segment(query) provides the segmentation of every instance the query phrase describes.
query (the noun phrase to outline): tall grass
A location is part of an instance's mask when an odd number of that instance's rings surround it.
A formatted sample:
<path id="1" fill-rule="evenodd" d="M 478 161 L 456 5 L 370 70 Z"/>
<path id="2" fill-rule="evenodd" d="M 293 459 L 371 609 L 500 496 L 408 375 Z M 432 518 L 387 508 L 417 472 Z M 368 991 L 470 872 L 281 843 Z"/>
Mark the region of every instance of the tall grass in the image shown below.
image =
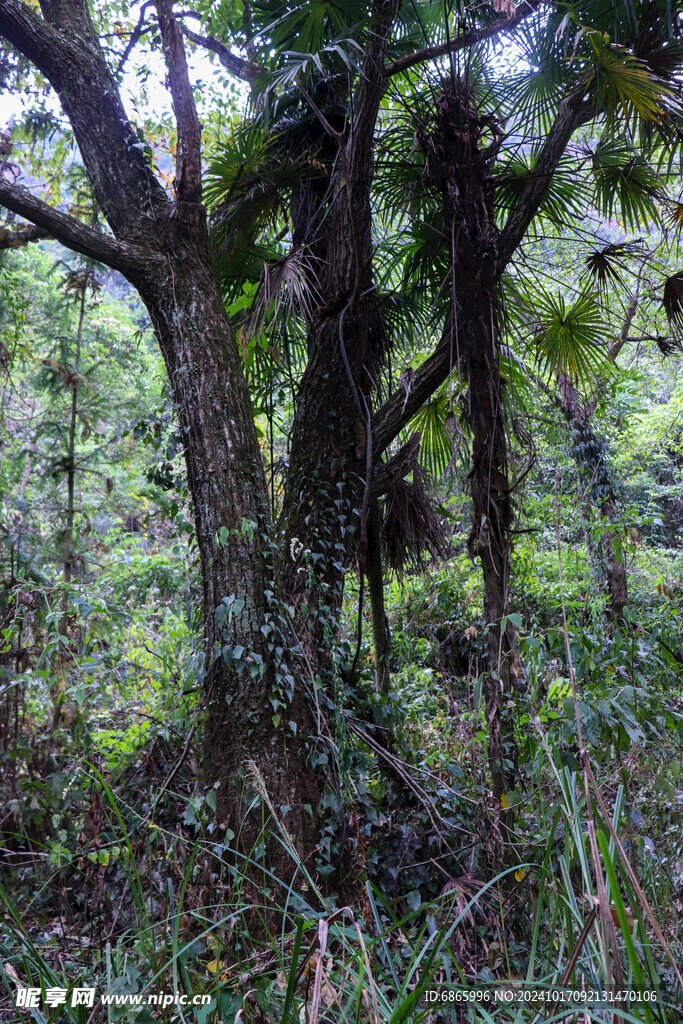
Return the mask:
<path id="1" fill-rule="evenodd" d="M 670 970 L 615 842 L 623 803 L 623 790 L 617 791 L 610 822 L 592 806 L 600 864 L 596 867 L 589 833 L 586 797 L 576 773 L 561 765 L 545 737 L 542 744 L 543 771 L 554 783 L 555 807 L 542 863 L 516 865 L 477 885 L 447 887 L 437 899 L 404 914 L 368 880 L 356 907 L 338 906 L 321 889 L 290 843 L 285 829 L 263 793 L 264 825 L 289 851 L 296 874 L 289 886 L 282 883 L 255 857 L 231 853 L 230 884 L 221 889 L 215 902 L 196 905 L 192 885 L 198 858 L 214 857 L 217 869 L 224 870 L 222 854 L 202 840 L 186 851 L 182 872 L 151 899 L 154 880 L 145 876 L 142 858 L 128 828 L 133 810 L 119 801 L 100 774 L 89 770 L 107 804 L 109 825 L 125 850 L 127 913 L 116 939 L 98 954 L 67 967 L 28 932 L 25 912 L 1 889 L 3 916 L 0 972 L 6 991 L 0 1021 L 31 1019 L 38 1024 L 67 1020 L 76 1024 L 121 1020 L 167 1024 L 233 1024 L 256 1021 L 289 1024 L 433 1024 L 438 1021 L 479 1021 L 495 1024 L 561 1020 L 632 1021 L 659 1024 L 678 1020 Z M 505 961 L 495 981 L 471 975 L 457 953 L 473 924 L 472 912 L 511 883 L 513 873 L 524 874 L 531 902 L 527 940 L 529 953 L 525 977 L 511 978 Z M 13 1009 L 17 986 L 72 989 L 75 984 L 96 986 L 101 991 L 211 993 L 210 1006 L 127 1009 L 101 1006 Z M 654 1001 L 602 1000 L 572 1009 L 566 1002 L 513 1002 L 524 988 L 550 992 L 558 987 L 601 992 L 615 987 L 617 977 L 625 989 L 654 994 Z M 597 871 L 601 871 L 609 908 L 599 908 Z M 474 986 L 488 994 L 473 1002 L 464 999 Z M 608 912 L 617 940 L 616 947 L 603 924 Z M 164 836 L 170 850 L 179 837 L 154 826 Z M 255 871 L 261 879 L 262 891 L 253 898 Z M 277 927 L 273 926 L 273 906 L 278 908 Z"/>

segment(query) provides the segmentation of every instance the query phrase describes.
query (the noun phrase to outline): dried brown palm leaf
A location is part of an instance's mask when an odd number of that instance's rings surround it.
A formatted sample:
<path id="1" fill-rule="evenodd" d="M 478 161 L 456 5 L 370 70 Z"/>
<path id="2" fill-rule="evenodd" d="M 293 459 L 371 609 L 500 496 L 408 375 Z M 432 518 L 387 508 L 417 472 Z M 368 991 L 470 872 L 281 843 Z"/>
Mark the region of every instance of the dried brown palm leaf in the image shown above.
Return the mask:
<path id="1" fill-rule="evenodd" d="M 402 479 L 395 481 L 387 493 L 382 535 L 388 563 L 401 579 L 405 567 L 409 566 L 419 571 L 425 571 L 424 555 L 428 553 L 434 558 L 447 558 L 448 550 L 446 531 L 425 489 L 424 481 L 427 474 L 421 466 L 415 466 L 412 475 L 412 483 Z"/>
<path id="2" fill-rule="evenodd" d="M 664 286 L 662 303 L 667 317 L 670 329 L 675 336 L 683 335 L 683 272 L 679 272 L 666 279 Z"/>
<path id="3" fill-rule="evenodd" d="M 668 338 L 664 336 L 656 336 L 655 341 L 660 351 L 664 357 L 669 357 L 683 348 L 679 339 L 672 338 Z"/>
<path id="4" fill-rule="evenodd" d="M 256 297 L 253 304 L 249 329 L 249 335 L 258 334 L 269 323 L 275 320 L 283 307 L 287 309 L 298 309 L 305 317 L 309 318 L 315 305 L 320 301 L 319 284 L 317 273 L 319 259 L 312 254 L 307 246 L 298 244 L 277 261 L 265 264 Z"/>
<path id="5" fill-rule="evenodd" d="M 610 283 L 624 285 L 619 272 L 629 269 L 625 257 L 636 255 L 642 248 L 642 238 L 629 242 L 608 245 L 600 250 L 590 252 L 584 259 L 585 269 L 582 276 L 591 276 L 596 283 L 599 291 L 604 291 Z"/>
<path id="6" fill-rule="evenodd" d="M 673 205 L 670 217 L 670 221 L 675 230 L 681 231 L 683 228 L 683 202 L 679 201 Z"/>

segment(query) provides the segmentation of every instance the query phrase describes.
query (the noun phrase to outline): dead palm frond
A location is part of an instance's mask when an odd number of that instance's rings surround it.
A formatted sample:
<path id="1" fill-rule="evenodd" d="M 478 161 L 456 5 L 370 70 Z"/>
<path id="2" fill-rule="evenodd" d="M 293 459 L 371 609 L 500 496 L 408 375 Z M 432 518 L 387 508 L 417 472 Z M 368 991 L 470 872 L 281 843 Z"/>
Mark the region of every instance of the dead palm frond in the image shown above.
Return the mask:
<path id="1" fill-rule="evenodd" d="M 315 258 L 307 245 L 296 245 L 279 260 L 265 262 L 251 312 L 251 317 L 248 332 L 253 335 L 259 335 L 267 324 L 277 319 L 281 312 L 300 314 L 309 319 L 315 306 L 322 302 L 316 264 L 320 261 Z"/>
<path id="2" fill-rule="evenodd" d="M 674 229 L 680 232 L 683 228 L 683 202 L 680 198 L 677 202 L 673 203 L 670 214 L 669 221 L 672 225 Z"/>
<path id="3" fill-rule="evenodd" d="M 387 493 L 382 537 L 388 564 L 402 580 L 404 570 L 408 565 L 419 572 L 426 568 L 424 557 L 428 552 L 433 558 L 445 558 L 448 554 L 447 536 L 444 527 L 425 489 L 426 470 L 417 465 L 412 474 L 412 483 L 402 478 L 395 482 Z"/>
<path id="4" fill-rule="evenodd" d="M 667 358 L 680 351 L 683 347 L 680 340 L 673 338 L 668 338 L 664 336 L 657 336 L 655 339 L 656 344 L 663 356 Z"/>
<path id="5" fill-rule="evenodd" d="M 590 251 L 583 259 L 585 267 L 581 275 L 584 278 L 589 275 L 596 284 L 599 292 L 604 294 L 610 284 L 623 285 L 623 281 L 620 271 L 628 271 L 627 257 L 636 255 L 643 250 L 642 238 L 633 241 L 616 244 L 610 244 L 599 250 Z"/>
<path id="6" fill-rule="evenodd" d="M 662 302 L 670 328 L 675 337 L 679 340 L 683 334 L 683 272 L 679 272 L 667 278 L 664 285 L 663 298 Z"/>

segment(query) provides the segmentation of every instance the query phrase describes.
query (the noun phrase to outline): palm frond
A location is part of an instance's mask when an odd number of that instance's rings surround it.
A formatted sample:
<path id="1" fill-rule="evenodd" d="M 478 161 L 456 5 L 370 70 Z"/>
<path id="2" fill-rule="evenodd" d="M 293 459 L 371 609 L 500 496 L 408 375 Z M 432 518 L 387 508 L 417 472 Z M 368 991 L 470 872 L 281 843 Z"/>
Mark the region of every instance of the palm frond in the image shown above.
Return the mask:
<path id="1" fill-rule="evenodd" d="M 603 296 L 610 284 L 624 285 L 620 271 L 624 272 L 628 270 L 627 257 L 635 256 L 643 251 L 643 243 L 642 239 L 627 242 L 608 245 L 599 250 L 591 250 L 583 258 L 584 269 L 581 274 L 582 278 L 590 277 L 594 281 L 599 293 Z"/>
<path id="2" fill-rule="evenodd" d="M 324 174 L 310 149 L 305 146 L 290 157 L 283 139 L 283 132 L 271 130 L 262 122 L 251 121 L 236 132 L 210 164 L 206 177 L 205 196 L 210 212 L 211 237 L 215 268 L 224 292 L 234 299 L 244 280 L 260 280 L 264 260 L 274 261 L 282 256 L 282 248 L 271 239 L 286 234 L 289 197 L 293 188 L 308 178 Z"/>
<path id="3" fill-rule="evenodd" d="M 608 335 L 604 314 L 591 294 L 583 294 L 569 307 L 561 295 L 545 293 L 535 297 L 534 308 L 537 314 L 539 327 L 531 344 L 537 363 L 543 372 L 554 375 L 565 374 L 579 387 L 590 389 L 595 378 L 610 376 L 612 365 L 605 345 Z"/>
<path id="4" fill-rule="evenodd" d="M 503 379 L 508 383 L 510 394 L 514 397 L 524 396 L 535 389 L 533 368 L 528 363 L 524 355 L 517 353 L 509 344 L 501 344 L 499 350 L 499 370 Z"/>
<path id="5" fill-rule="evenodd" d="M 419 433 L 421 438 L 420 451 L 421 461 L 433 479 L 439 479 L 445 474 L 458 450 L 462 441 L 463 432 L 452 408 L 447 386 L 443 388 L 425 403 L 407 427 L 408 434 Z"/>
<path id="6" fill-rule="evenodd" d="M 437 514 L 425 488 L 425 470 L 417 465 L 412 472 L 412 482 L 402 479 L 393 483 L 387 494 L 382 531 L 382 536 L 387 562 L 401 580 L 405 568 L 410 567 L 418 571 L 424 571 L 426 567 L 424 556 L 427 552 L 434 558 L 445 558 L 448 554 L 447 538 L 442 522 Z"/>
<path id="7" fill-rule="evenodd" d="M 664 336 L 656 336 L 655 341 L 657 346 L 662 355 L 666 358 L 668 358 L 681 351 L 683 347 L 680 340 L 676 338 L 668 338 Z"/>
<path id="8" fill-rule="evenodd" d="M 391 346 L 406 352 L 421 348 L 425 350 L 431 350 L 436 342 L 429 329 L 429 309 L 416 292 L 405 292 L 397 288 L 378 291 L 377 298 L 382 319 L 391 340 Z"/>
<path id="9" fill-rule="evenodd" d="M 505 309 L 509 332 L 517 334 L 535 364 L 537 373 L 553 376 L 561 374 L 568 376 L 576 386 L 589 390 L 596 378 L 605 378 L 613 371 L 607 348 L 611 333 L 603 311 L 596 301 L 594 293 L 584 292 L 570 305 L 561 294 L 548 292 L 536 286 L 528 292 L 517 282 L 508 279 L 505 283 Z M 515 365 L 516 356 L 508 346 L 506 355 L 511 370 L 518 379 L 524 377 L 525 364 Z M 523 379 L 519 383 L 524 386 Z"/>
<path id="10" fill-rule="evenodd" d="M 584 211 L 588 203 L 588 190 L 585 184 L 572 170 L 558 169 L 550 183 L 538 212 L 538 219 L 545 219 L 554 225 L 561 226 Z M 538 154 L 536 151 L 525 158 L 517 156 L 504 165 L 499 177 L 496 195 L 496 208 L 507 213 L 514 208 L 529 181 L 534 175 L 534 169 Z"/>
<path id="11" fill-rule="evenodd" d="M 305 2 L 292 4 L 282 0 L 256 0 L 252 5 L 252 24 L 257 30 L 251 40 L 252 45 L 262 47 L 268 51 L 274 49 L 281 52 L 290 50 L 295 42 L 304 51 L 311 54 L 320 52 L 332 39 L 348 31 L 350 25 L 363 25 L 368 19 L 368 5 L 360 0 L 309 0 Z"/>
<path id="12" fill-rule="evenodd" d="M 596 206 L 603 217 L 611 219 L 618 211 L 624 224 L 632 230 L 658 223 L 659 217 L 658 201 L 661 197 L 662 182 L 656 172 L 641 155 L 630 151 L 627 147 L 601 142 L 596 146 L 591 158 Z"/>
<path id="13" fill-rule="evenodd" d="M 665 279 L 662 304 L 672 333 L 680 339 L 683 335 L 683 272 L 679 272 Z"/>
<path id="14" fill-rule="evenodd" d="M 679 200 L 671 204 L 669 220 L 675 230 L 679 232 L 683 229 L 683 202 L 679 197 Z"/>
<path id="15" fill-rule="evenodd" d="M 573 79 L 573 70 L 564 58 L 564 47 L 562 39 L 553 28 L 553 24 L 559 20 L 551 13 L 548 18 L 536 17 L 525 20 L 515 32 L 515 47 L 519 54 L 511 74 L 499 77 L 493 88 L 493 102 L 498 104 L 499 117 L 513 121 L 515 131 L 535 135 L 548 130 L 556 112 L 557 104 L 568 81 Z"/>
<path id="16" fill-rule="evenodd" d="M 317 51 L 309 52 L 287 51 L 284 60 L 275 72 L 271 74 L 269 84 L 280 89 L 288 87 L 299 81 L 306 81 L 318 75 L 326 79 L 331 79 L 347 71 L 357 73 L 359 69 L 359 58 L 362 54 L 362 48 L 352 36 L 344 34 Z"/>
<path id="17" fill-rule="evenodd" d="M 441 214 L 437 213 L 432 218 L 413 222 L 410 226 L 410 233 L 402 254 L 403 272 L 403 286 L 405 290 L 415 287 L 426 288 L 432 295 L 436 295 L 449 272 L 450 266 L 450 255 L 446 244 L 447 240 L 442 231 Z"/>
<path id="18" fill-rule="evenodd" d="M 267 325 L 277 319 L 282 311 L 300 313 L 308 320 L 311 316 L 315 305 L 323 303 L 319 292 L 320 285 L 317 273 L 317 261 L 306 245 L 298 245 L 291 249 L 281 258 L 264 265 L 257 292 L 252 305 L 249 331 L 253 334 L 260 334 Z"/>
<path id="19" fill-rule="evenodd" d="M 664 80 L 654 75 L 649 66 L 626 48 L 611 42 L 604 33 L 592 31 L 586 34 L 589 44 L 594 56 L 594 69 L 587 80 L 594 89 L 596 103 L 605 116 L 608 126 L 616 125 L 623 116 L 628 123 L 636 113 L 644 122 L 660 122 L 675 99 L 674 89 Z"/>

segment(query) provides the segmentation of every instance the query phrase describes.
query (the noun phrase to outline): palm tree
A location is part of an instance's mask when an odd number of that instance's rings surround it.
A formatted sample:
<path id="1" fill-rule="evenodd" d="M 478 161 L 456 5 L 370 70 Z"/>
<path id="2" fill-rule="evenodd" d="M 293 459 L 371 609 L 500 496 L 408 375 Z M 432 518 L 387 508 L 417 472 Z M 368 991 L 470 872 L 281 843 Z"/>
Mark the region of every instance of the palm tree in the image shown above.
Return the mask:
<path id="1" fill-rule="evenodd" d="M 384 66 L 365 41 L 362 9 L 354 10 L 360 29 L 345 33 L 329 5 L 315 5 L 321 19 L 307 41 L 318 50 L 279 58 L 252 123 L 268 125 L 272 145 L 271 173 L 282 166 L 282 138 L 303 140 L 289 155 L 303 176 L 291 190 L 291 243 L 306 246 L 320 265 L 305 326 L 307 357 L 299 394 L 284 514 L 297 536 L 304 536 L 313 506 L 312 489 L 345 481 L 350 506 L 361 510 L 357 551 L 366 572 L 371 549 L 370 512 L 374 481 L 385 471 L 380 457 L 415 428 L 413 418 L 447 378 L 452 380 L 442 418 L 459 437 L 466 431 L 471 443 L 469 479 L 473 510 L 470 553 L 482 562 L 490 664 L 486 698 L 493 788 L 497 803 L 514 783 L 514 754 L 507 705 L 524 672 L 514 654 L 514 629 L 507 615 L 509 568 L 518 482 L 511 473 L 508 436 L 512 410 L 500 361 L 523 241 L 550 224 L 556 229 L 584 215 L 584 201 L 605 215 L 637 216 L 651 206 L 659 181 L 657 170 L 679 140 L 677 20 L 663 1 L 639 13 L 633 4 L 589 1 L 564 11 L 526 3 L 493 27 L 513 33 L 514 59 L 496 58 L 483 40 L 494 28 L 466 24 L 471 13 L 457 7 L 448 23 L 436 17 L 433 4 L 382 5 L 383 20 L 373 27 L 374 45 L 382 47 Z M 586 374 L 604 361 L 594 299 L 589 293 L 570 312 L 548 298 L 544 330 L 534 332 L 536 358 L 562 380 L 568 409 Z M 281 4 L 266 5 L 273 33 L 263 24 L 260 37 L 281 51 L 292 51 L 301 10 L 288 17 Z M 414 350 L 420 331 L 423 360 L 397 377 L 397 349 Z M 427 45 L 419 56 L 401 57 L 420 34 Z M 330 444 L 309 445 L 315 428 L 329 430 Z M 585 325 L 582 333 L 562 328 L 569 314 Z M 376 408 L 382 389 L 394 392 Z"/>

